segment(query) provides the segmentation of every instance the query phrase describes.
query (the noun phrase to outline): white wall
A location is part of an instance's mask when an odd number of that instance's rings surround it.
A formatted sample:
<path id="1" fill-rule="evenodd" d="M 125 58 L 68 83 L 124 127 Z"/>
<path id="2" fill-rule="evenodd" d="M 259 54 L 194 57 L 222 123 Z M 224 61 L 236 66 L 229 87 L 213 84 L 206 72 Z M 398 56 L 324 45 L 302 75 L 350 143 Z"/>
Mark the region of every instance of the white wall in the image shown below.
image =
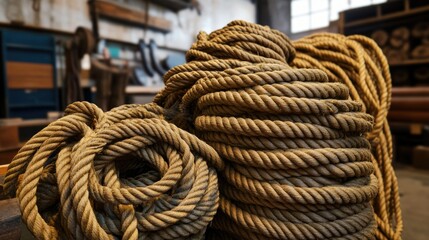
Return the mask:
<path id="1" fill-rule="evenodd" d="M 254 4 L 249 0 L 199 0 L 202 12 L 200 17 L 195 10 L 187 9 L 181 11 L 177 14 L 169 10 L 153 4 L 149 4 L 149 14 L 155 16 L 161 16 L 171 21 L 173 27 L 171 32 L 166 34 L 150 30 L 146 34 L 146 39 L 154 38 L 159 46 L 164 46 L 181 49 L 185 50 L 189 48 L 198 32 L 201 30 L 209 32 L 222 27 L 229 22 L 235 19 L 240 19 L 255 22 L 256 18 L 256 10 Z M 41 7 L 39 12 L 34 12 L 32 9 L 33 0 L 0 0 L 0 22 L 9 22 L 7 13 L 11 6 L 18 6 L 21 11 L 25 24 L 35 26 L 73 32 L 77 26 L 85 26 L 91 28 L 88 8 L 86 0 L 40 0 Z M 136 42 L 144 36 L 143 29 L 119 24 L 101 19 L 99 26 L 101 36 L 131 42 Z M 137 9 L 144 11 L 145 2 L 142 0 L 117 0 L 117 1 Z"/>

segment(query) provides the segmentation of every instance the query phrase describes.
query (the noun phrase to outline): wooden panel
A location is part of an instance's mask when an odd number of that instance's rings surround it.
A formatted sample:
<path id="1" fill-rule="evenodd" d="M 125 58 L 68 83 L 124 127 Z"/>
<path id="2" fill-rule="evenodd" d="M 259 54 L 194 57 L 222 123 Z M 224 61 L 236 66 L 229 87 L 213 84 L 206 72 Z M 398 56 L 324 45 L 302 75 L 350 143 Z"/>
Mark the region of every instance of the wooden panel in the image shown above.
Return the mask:
<path id="1" fill-rule="evenodd" d="M 415 97 L 393 97 L 391 101 L 391 104 L 390 111 L 398 110 L 409 111 L 429 111 L 429 97 L 423 97 L 419 96 L 417 97 L 413 96 Z"/>
<path id="2" fill-rule="evenodd" d="M 18 128 L 17 126 L 0 126 L 0 133 L 1 131 L 0 138 L 0 150 L 6 148 L 14 147 L 18 146 L 19 143 Z"/>
<path id="3" fill-rule="evenodd" d="M 13 148 L 15 149 L 3 150 L 0 149 L 0 164 L 10 164 L 12 160 L 18 152 L 20 148 Z"/>
<path id="4" fill-rule="evenodd" d="M 429 96 L 429 87 L 393 87 L 392 90 L 392 95 L 393 97 L 410 96 Z"/>
<path id="5" fill-rule="evenodd" d="M 147 27 L 153 28 L 164 31 L 171 31 L 172 23 L 168 20 L 164 18 L 152 16 L 146 16 L 146 12 L 132 9 L 126 7 L 109 1 L 97 0 L 95 3 L 96 11 L 102 16 L 116 20 L 127 22 L 133 24 L 144 26 L 149 26 Z"/>
<path id="6" fill-rule="evenodd" d="M 0 126 L 16 126 L 20 127 L 27 126 L 46 126 L 52 122 L 52 120 L 48 119 L 38 119 L 24 120 L 20 118 L 7 118 L 5 119 L 0 119 Z"/>
<path id="7" fill-rule="evenodd" d="M 5 165 L 0 165 L 0 176 L 3 175 L 5 175 L 7 171 L 9 164 L 3 164 Z"/>
<path id="8" fill-rule="evenodd" d="M 39 89 L 54 88 L 53 69 L 52 64 L 42 64 L 19 62 L 7 62 L 6 65 L 7 71 L 8 87 L 14 89 Z"/>

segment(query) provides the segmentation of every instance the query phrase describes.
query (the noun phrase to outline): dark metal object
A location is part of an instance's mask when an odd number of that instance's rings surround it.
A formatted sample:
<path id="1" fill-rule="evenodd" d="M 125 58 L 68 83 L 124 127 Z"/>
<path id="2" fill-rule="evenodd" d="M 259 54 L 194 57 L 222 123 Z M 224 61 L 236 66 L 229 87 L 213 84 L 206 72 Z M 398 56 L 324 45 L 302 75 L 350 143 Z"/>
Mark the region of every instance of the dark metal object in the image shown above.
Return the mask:
<path id="1" fill-rule="evenodd" d="M 157 58 L 157 45 L 156 43 L 152 38 L 149 43 L 149 53 L 152 65 L 156 72 L 161 76 L 162 76 L 169 70 L 163 68 Z"/>
<path id="2" fill-rule="evenodd" d="M 148 76 L 153 77 L 154 75 L 154 70 L 151 63 L 151 57 L 149 51 L 148 45 L 145 43 L 143 39 L 141 39 L 138 44 L 138 48 L 141 55 L 142 63 L 143 68 Z"/>

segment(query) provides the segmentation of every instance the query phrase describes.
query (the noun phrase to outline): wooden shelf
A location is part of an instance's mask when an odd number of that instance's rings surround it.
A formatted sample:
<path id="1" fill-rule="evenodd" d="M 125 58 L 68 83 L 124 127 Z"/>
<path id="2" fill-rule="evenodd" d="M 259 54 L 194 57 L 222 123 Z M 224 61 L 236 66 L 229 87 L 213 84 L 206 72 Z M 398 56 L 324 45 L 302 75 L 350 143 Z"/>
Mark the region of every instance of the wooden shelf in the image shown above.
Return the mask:
<path id="1" fill-rule="evenodd" d="M 383 21 L 389 20 L 402 17 L 408 17 L 419 13 L 423 13 L 427 11 L 429 11 L 429 6 L 425 7 L 422 7 L 402 12 L 387 14 L 383 16 L 376 17 L 359 20 L 349 22 L 344 24 L 345 28 L 358 26 L 365 25 L 378 22 Z"/>
<path id="2" fill-rule="evenodd" d="M 150 86 L 152 87 L 144 86 L 140 86 L 130 85 L 126 87 L 126 91 L 125 89 L 127 95 L 154 95 L 156 94 L 164 88 L 164 86 Z M 92 87 L 91 88 L 91 92 L 97 92 L 95 91 L 97 90 L 95 86 Z"/>
<path id="3" fill-rule="evenodd" d="M 389 63 L 390 68 L 391 67 L 402 66 L 419 65 L 429 64 L 429 59 L 409 59 L 401 62 L 395 62 Z"/>
<path id="4" fill-rule="evenodd" d="M 132 42 L 128 41 L 126 41 L 118 39 L 102 37 L 100 38 L 107 40 L 109 42 L 121 44 L 132 46 L 133 46 L 137 47 L 137 43 Z M 183 53 L 186 53 L 187 50 L 186 49 L 182 49 L 165 46 L 156 46 L 160 49 L 172 51 Z"/>
<path id="5" fill-rule="evenodd" d="M 144 11 L 135 10 L 121 5 L 116 3 L 104 0 L 96 0 L 95 3 L 95 8 L 97 13 L 102 17 L 135 25 L 156 29 L 165 32 L 171 31 L 172 25 L 171 21 L 164 18 L 152 16 L 147 16 Z"/>
<path id="6" fill-rule="evenodd" d="M 429 96 L 429 86 L 427 87 L 393 87 L 392 90 L 392 96 L 395 97 L 405 96 L 409 97 L 414 96 Z"/>
<path id="7" fill-rule="evenodd" d="M 140 86 L 132 86 L 132 85 L 126 87 L 126 94 L 130 95 L 147 94 L 156 94 L 161 91 L 164 87 L 165 86 L 154 86 L 150 87 Z"/>
<path id="8" fill-rule="evenodd" d="M 33 25 L 23 24 L 13 24 L 4 22 L 0 22 L 0 27 L 15 29 L 28 30 L 30 30 L 40 32 L 50 33 L 55 34 L 68 36 L 72 36 L 73 34 L 73 32 L 50 28 L 46 28 Z"/>
<path id="9" fill-rule="evenodd" d="M 65 31 L 57 29 L 48 28 L 31 25 L 15 25 L 10 23 L 0 22 L 0 27 L 14 29 L 30 30 L 40 32 L 49 33 L 57 35 L 71 37 L 74 33 L 71 31 Z M 101 39 L 104 39 L 108 41 L 108 42 L 121 44 L 131 46 L 137 46 L 137 43 L 129 41 L 126 41 L 118 39 L 106 37 L 101 36 Z M 183 53 L 187 51 L 186 49 L 182 49 L 165 46 L 157 46 L 158 48 Z"/>
<path id="10" fill-rule="evenodd" d="M 191 7 L 190 1 L 182 0 L 150 0 L 151 3 L 164 7 L 171 10 L 175 12 L 177 12 L 183 9 L 185 9 Z"/>
<path id="11" fill-rule="evenodd" d="M 410 0 L 405 0 L 401 1 L 397 1 L 387 2 L 376 5 L 372 5 L 359 8 L 350 9 L 340 13 L 340 32 L 344 32 L 345 28 L 351 28 L 370 25 L 371 24 L 389 21 L 392 21 L 396 19 L 408 20 L 411 17 L 417 15 L 421 15 L 429 11 L 429 3 L 422 1 L 418 4 Z"/>

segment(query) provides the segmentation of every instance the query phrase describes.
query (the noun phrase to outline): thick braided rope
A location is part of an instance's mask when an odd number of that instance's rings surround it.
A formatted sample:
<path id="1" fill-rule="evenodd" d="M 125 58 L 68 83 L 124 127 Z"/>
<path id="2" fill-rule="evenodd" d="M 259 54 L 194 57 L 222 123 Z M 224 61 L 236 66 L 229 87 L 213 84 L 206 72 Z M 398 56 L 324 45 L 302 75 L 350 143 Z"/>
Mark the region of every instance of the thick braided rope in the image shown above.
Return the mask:
<path id="1" fill-rule="evenodd" d="M 283 34 L 269 28 L 240 21 L 233 21 L 224 28 L 210 34 L 200 33 L 197 40 L 187 54 L 188 63 L 171 69 L 164 77 L 165 89 L 155 97 L 155 103 L 178 113 L 169 120 L 194 132 L 217 151 L 224 161 L 224 167 L 219 169 L 220 189 L 220 208 L 211 225 L 214 230 L 208 233 L 208 238 L 257 239 L 373 239 L 375 232 L 375 219 L 371 203 L 378 191 L 378 184 L 375 176 L 368 142 L 362 135 L 372 130 L 373 117 L 362 112 L 362 105 L 349 99 L 349 91 L 346 85 L 339 83 L 330 83 L 326 74 L 322 70 L 292 68 L 287 64 L 295 57 L 295 50 L 289 40 Z"/>
<path id="2" fill-rule="evenodd" d="M 37 239 L 118 239 L 201 239 L 207 226 L 215 214 L 219 204 L 218 180 L 214 169 L 209 164 L 223 169 L 223 164 L 214 149 L 190 134 L 163 120 L 164 110 L 155 104 L 141 105 L 126 105 L 104 113 L 94 105 L 84 102 L 76 102 L 67 107 L 66 116 L 52 123 L 33 137 L 19 152 L 10 165 L 4 181 L 4 191 L 13 197 L 16 193 L 19 200 L 23 219 L 29 229 Z"/>
<path id="3" fill-rule="evenodd" d="M 397 180 L 392 165 L 392 138 L 386 116 L 390 106 L 391 94 L 391 80 L 388 63 L 381 50 L 374 41 L 366 37 L 357 35 L 347 37 L 337 34 L 325 34 L 312 35 L 301 39 L 293 43 L 297 51 L 296 57 L 291 65 L 301 68 L 317 68 L 323 70 L 328 76 L 330 81 L 345 83 L 350 90 L 350 98 L 362 103 L 365 111 L 374 117 L 374 128 L 368 133 L 367 138 L 370 142 L 372 147 L 372 160 L 379 183 L 379 194 L 373 203 L 378 227 L 376 235 L 378 239 L 400 239 L 403 226 L 402 221 Z"/>

